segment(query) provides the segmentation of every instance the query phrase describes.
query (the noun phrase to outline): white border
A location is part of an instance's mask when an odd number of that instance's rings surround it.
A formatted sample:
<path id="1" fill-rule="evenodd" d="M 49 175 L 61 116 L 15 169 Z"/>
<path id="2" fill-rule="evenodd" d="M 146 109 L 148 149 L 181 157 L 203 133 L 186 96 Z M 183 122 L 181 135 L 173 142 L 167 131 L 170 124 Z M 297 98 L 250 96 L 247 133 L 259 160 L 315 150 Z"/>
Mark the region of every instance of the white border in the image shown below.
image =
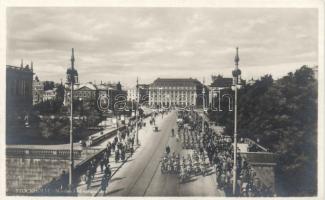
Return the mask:
<path id="1" fill-rule="evenodd" d="M 319 20 L 319 35 L 318 64 L 319 76 L 318 80 L 319 85 L 318 92 L 318 139 L 318 196 L 305 198 L 303 197 L 290 197 L 290 199 L 325 199 L 324 192 L 324 182 L 325 178 L 324 169 L 324 112 L 324 46 L 324 1 L 320 0 L 187 0 L 189 1 L 181 0 L 119 0 L 47 0 L 2 0 L 0 3 L 0 22 L 1 26 L 0 33 L 0 73 L 1 77 L 0 92 L 0 114 L 1 136 L 0 143 L 1 153 L 0 158 L 2 162 L 0 164 L 0 199 L 36 199 L 40 198 L 44 199 L 46 197 L 9 197 L 5 196 L 5 187 L 6 183 L 5 178 L 5 124 L 5 87 L 6 43 L 6 8 L 9 7 L 216 7 L 223 8 L 227 7 L 274 8 L 318 8 Z M 106 197 L 109 198 L 125 199 L 126 197 Z M 202 197 L 187 197 L 185 198 L 202 199 Z M 130 198 L 142 199 L 143 197 L 127 197 Z M 63 197 L 53 197 L 50 199 L 60 199 Z M 203 199 L 216 199 L 213 197 L 207 197 Z M 77 198 L 88 199 L 88 197 L 79 197 Z M 227 199 L 234 199 L 236 198 L 227 197 Z M 69 199 L 74 197 L 65 197 Z M 244 199 L 248 198 L 240 198 Z M 279 199 L 283 198 L 275 198 Z"/>

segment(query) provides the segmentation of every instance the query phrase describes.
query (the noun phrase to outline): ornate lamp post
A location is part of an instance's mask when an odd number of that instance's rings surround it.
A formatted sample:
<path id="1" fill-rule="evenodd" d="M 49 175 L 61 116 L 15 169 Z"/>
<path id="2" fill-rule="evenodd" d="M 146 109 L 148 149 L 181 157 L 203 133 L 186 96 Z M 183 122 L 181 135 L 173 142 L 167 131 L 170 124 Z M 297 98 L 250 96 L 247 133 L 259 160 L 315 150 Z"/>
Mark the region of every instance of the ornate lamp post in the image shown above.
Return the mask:
<path id="1" fill-rule="evenodd" d="M 234 112 L 234 141 L 233 145 L 234 151 L 234 157 L 233 176 L 233 193 L 234 197 L 236 195 L 237 177 L 237 91 L 240 86 L 241 71 L 238 67 L 239 60 L 238 51 L 238 46 L 236 49 L 235 64 L 235 68 L 232 72 L 233 78 L 233 88 L 235 92 Z"/>
<path id="2" fill-rule="evenodd" d="M 204 135 L 204 119 L 205 105 L 205 89 L 204 82 L 205 82 L 203 79 L 203 87 L 202 92 L 203 102 L 202 107 L 203 111 L 202 116 L 202 135 Z"/>
<path id="3" fill-rule="evenodd" d="M 162 89 L 164 88 L 160 87 L 159 90 L 159 101 L 160 103 L 159 106 L 160 111 L 162 107 Z"/>
<path id="4" fill-rule="evenodd" d="M 74 75 L 75 75 L 74 66 L 74 60 L 75 62 L 74 55 L 74 48 L 72 48 L 71 65 L 71 71 L 69 76 L 68 74 L 68 80 L 67 80 L 70 85 L 70 159 L 69 178 L 69 188 L 72 193 L 73 190 L 73 170 L 74 166 L 73 149 L 73 95 L 75 78 Z"/>
<path id="5" fill-rule="evenodd" d="M 135 134 L 136 140 L 136 144 L 139 145 L 138 132 L 138 116 L 137 112 L 139 103 L 139 97 L 138 82 L 138 78 L 137 76 L 136 89 L 136 104 L 135 115 L 136 121 L 135 119 L 136 123 L 136 136 Z"/>

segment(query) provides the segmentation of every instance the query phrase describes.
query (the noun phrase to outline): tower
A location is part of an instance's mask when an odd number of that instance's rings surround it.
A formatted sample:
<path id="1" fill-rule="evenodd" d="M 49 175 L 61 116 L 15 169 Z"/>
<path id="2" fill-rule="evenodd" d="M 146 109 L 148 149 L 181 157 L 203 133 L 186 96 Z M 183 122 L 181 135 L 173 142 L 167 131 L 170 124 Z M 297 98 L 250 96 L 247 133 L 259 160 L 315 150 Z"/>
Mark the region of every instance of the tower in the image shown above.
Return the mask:
<path id="1" fill-rule="evenodd" d="M 70 58 L 71 65 L 67 70 L 66 75 L 65 92 L 64 105 L 70 104 L 69 103 L 69 98 L 70 98 L 68 94 L 71 86 L 71 82 L 72 84 L 73 82 L 74 88 L 79 86 L 78 73 L 74 66 L 75 62 L 74 52 L 74 48 L 72 48 L 71 55 L 71 60 Z"/>
<path id="2" fill-rule="evenodd" d="M 74 48 L 72 48 L 72 52 L 70 62 L 71 60 L 71 64 L 70 68 L 67 69 L 66 76 L 66 84 L 68 85 L 72 82 L 77 85 L 79 84 L 78 77 L 78 73 L 76 69 L 74 67 L 75 58 L 74 55 Z"/>
<path id="3" fill-rule="evenodd" d="M 239 61 L 240 59 L 239 58 L 238 49 L 240 48 L 236 47 L 236 53 L 234 61 L 235 61 L 235 71 L 234 69 L 232 73 L 234 78 L 233 79 L 233 85 L 234 85 L 236 81 L 238 85 L 239 84 L 241 83 L 241 71 L 238 67 Z"/>

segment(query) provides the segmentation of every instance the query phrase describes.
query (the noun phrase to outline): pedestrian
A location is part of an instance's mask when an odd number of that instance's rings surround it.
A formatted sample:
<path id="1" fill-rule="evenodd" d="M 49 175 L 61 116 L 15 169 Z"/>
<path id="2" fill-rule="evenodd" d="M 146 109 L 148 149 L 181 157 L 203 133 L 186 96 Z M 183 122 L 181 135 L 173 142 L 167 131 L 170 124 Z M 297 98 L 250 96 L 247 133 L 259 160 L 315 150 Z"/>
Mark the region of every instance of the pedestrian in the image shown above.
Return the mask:
<path id="1" fill-rule="evenodd" d="M 105 163 L 105 157 L 103 157 L 100 161 L 100 166 L 101 172 L 103 172 L 103 168 Z"/>
<path id="2" fill-rule="evenodd" d="M 60 190 L 63 191 L 67 190 L 68 188 L 68 177 L 65 171 L 66 170 L 63 170 L 60 177 Z"/>
<path id="3" fill-rule="evenodd" d="M 86 177 L 87 191 L 90 187 L 91 183 L 91 173 L 89 169 L 86 171 Z"/>
<path id="4" fill-rule="evenodd" d="M 104 174 L 109 180 L 111 176 L 111 172 L 110 165 L 108 164 L 105 169 Z"/>
<path id="5" fill-rule="evenodd" d="M 105 195 L 108 184 L 108 178 L 105 176 L 103 176 L 101 182 L 101 190 L 103 191 L 103 195 Z"/>

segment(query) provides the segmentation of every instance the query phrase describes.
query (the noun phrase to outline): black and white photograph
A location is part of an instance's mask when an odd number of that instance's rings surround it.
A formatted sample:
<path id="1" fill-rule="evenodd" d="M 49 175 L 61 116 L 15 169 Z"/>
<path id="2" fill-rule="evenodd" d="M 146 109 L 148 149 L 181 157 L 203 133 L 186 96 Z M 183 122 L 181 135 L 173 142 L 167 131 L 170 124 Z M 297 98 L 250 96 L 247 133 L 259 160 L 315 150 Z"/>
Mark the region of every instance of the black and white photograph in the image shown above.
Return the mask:
<path id="1" fill-rule="evenodd" d="M 324 4 L 322 0 L 313 0 L 308 4 L 296 4 L 288 0 L 286 5 L 278 1 L 255 4 L 250 1 L 237 1 L 224 5 L 215 1 L 197 5 L 182 1 L 166 2 L 159 4 L 129 1 L 125 4 L 98 4 L 80 0 L 86 5 L 78 5 L 78 1 L 71 1 L 67 4 L 53 1 L 48 5 L 38 1 L 16 1 L 17 5 L 6 1 L 1 5 L 4 18 L 1 22 L 1 35 L 3 42 L 2 93 L 1 122 L 3 154 L 2 180 L 4 187 L 2 192 L 5 197 L 155 197 L 309 197 L 317 199 L 324 197 L 324 124 Z"/>

